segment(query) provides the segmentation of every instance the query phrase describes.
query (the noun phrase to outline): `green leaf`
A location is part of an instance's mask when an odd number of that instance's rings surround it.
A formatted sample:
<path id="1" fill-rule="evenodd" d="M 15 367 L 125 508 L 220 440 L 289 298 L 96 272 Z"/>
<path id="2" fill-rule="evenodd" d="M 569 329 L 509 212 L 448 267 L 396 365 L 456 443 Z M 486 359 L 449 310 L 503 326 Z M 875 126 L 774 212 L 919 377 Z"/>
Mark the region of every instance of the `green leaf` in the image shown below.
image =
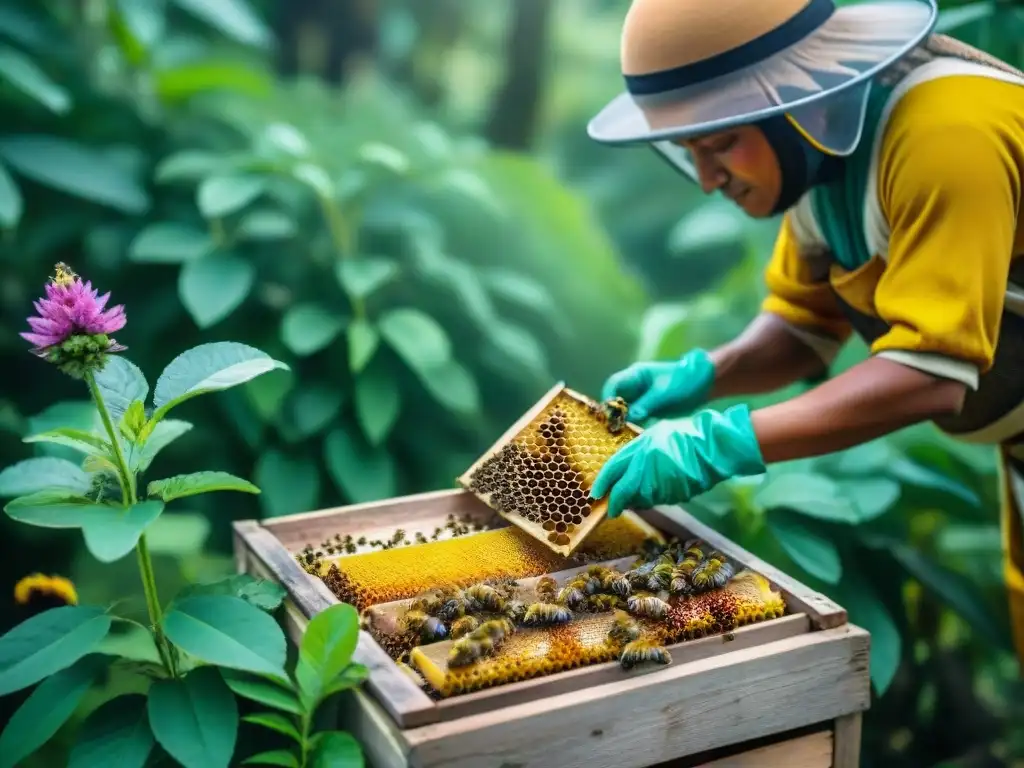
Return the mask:
<path id="1" fill-rule="evenodd" d="M 868 522 L 881 516 L 893 508 L 900 497 L 901 491 L 899 484 L 890 478 L 882 477 L 861 478 L 838 481 L 841 492 L 853 502 L 858 522 Z"/>
<path id="2" fill-rule="evenodd" d="M 949 34 L 959 28 L 993 16 L 998 11 L 998 6 L 986 0 L 970 3 L 958 7 L 943 9 L 939 13 L 935 28 L 935 33 Z"/>
<path id="3" fill-rule="evenodd" d="M 341 387 L 321 384 L 312 384 L 307 386 L 301 386 L 292 393 L 288 406 L 290 421 L 288 425 L 289 431 L 294 432 L 294 439 L 302 439 L 318 433 L 332 423 L 341 411 L 343 400 Z"/>
<path id="4" fill-rule="evenodd" d="M 221 218 L 240 210 L 255 200 L 265 190 L 265 181 L 262 177 L 240 174 L 214 176 L 207 178 L 200 184 L 197 195 L 197 204 L 203 216 L 209 219 Z"/>
<path id="5" fill-rule="evenodd" d="M 160 451 L 172 442 L 192 429 L 193 425 L 187 421 L 172 419 L 165 419 L 154 425 L 144 443 L 139 447 L 132 446 L 129 451 L 128 462 L 130 467 L 133 471 L 141 473 L 146 471 Z"/>
<path id="6" fill-rule="evenodd" d="M 160 222 L 148 226 L 137 235 L 129 247 L 129 258 L 134 262 L 147 263 L 178 264 L 197 260 L 207 255 L 215 246 L 209 234 L 193 227 L 175 222 Z"/>
<path id="7" fill-rule="evenodd" d="M 95 380 L 102 399 L 108 410 L 114 423 L 118 424 L 133 401 L 145 401 L 149 391 L 149 386 L 142 371 L 127 359 L 121 356 L 109 356 L 103 368 L 95 374 Z"/>
<path id="8" fill-rule="evenodd" d="M 121 14 L 125 24 L 132 35 L 143 48 L 150 48 L 157 44 L 164 35 L 166 25 L 164 0 L 118 0 L 116 5 Z"/>
<path id="9" fill-rule="evenodd" d="M 328 471 L 335 482 L 352 503 L 356 503 L 390 497 L 396 494 L 397 482 L 397 471 L 392 455 L 382 448 L 369 445 L 357 434 L 343 429 L 337 429 L 330 432 L 324 442 L 325 456 Z"/>
<path id="10" fill-rule="evenodd" d="M 442 365 L 451 359 L 452 349 L 451 342 L 446 331 L 433 317 L 415 308 L 398 308 L 385 313 L 378 322 L 378 327 L 382 336 L 411 369 L 423 375 L 429 370 Z"/>
<path id="11" fill-rule="evenodd" d="M 281 766 L 285 768 L 299 768 L 299 763 L 296 757 L 290 752 L 286 750 L 272 750 L 253 755 L 242 762 L 243 765 L 264 765 Z"/>
<path id="12" fill-rule="evenodd" d="M 789 557 L 808 573 L 829 584 L 838 584 L 842 576 L 842 566 L 839 552 L 833 543 L 815 533 L 802 524 L 796 516 L 788 513 L 784 510 L 773 510 L 767 516 L 768 525 L 778 542 Z"/>
<path id="13" fill-rule="evenodd" d="M 7 228 L 13 228 L 17 226 L 21 219 L 23 212 L 23 199 L 19 187 L 2 162 L 0 164 L 0 227 Z"/>
<path id="14" fill-rule="evenodd" d="M 399 271 L 397 263 L 390 259 L 381 257 L 360 257 L 354 259 L 350 258 L 338 262 L 336 268 L 337 279 L 349 298 L 360 300 L 368 297 L 397 276 Z"/>
<path id="15" fill-rule="evenodd" d="M 290 456 L 276 449 L 269 449 L 261 454 L 254 469 L 254 476 L 262 491 L 259 502 L 267 518 L 313 510 L 320 496 L 320 474 L 314 462 L 302 456 Z"/>
<path id="16" fill-rule="evenodd" d="M 96 504 L 89 499 L 67 491 L 46 490 L 19 497 L 9 502 L 4 508 L 5 513 L 14 520 L 39 527 L 54 528 L 80 528 L 91 515 L 108 505 Z"/>
<path id="17" fill-rule="evenodd" d="M 84 430 L 69 428 L 58 428 L 49 431 L 24 437 L 22 442 L 31 443 L 44 442 L 64 446 L 79 451 L 88 455 L 98 455 L 109 457 L 110 453 L 110 443 L 105 439 Z"/>
<path id="18" fill-rule="evenodd" d="M 365 319 L 358 318 L 349 323 L 347 332 L 349 365 L 352 371 L 357 373 L 363 370 L 375 353 L 379 344 L 380 337 L 376 329 Z"/>
<path id="19" fill-rule="evenodd" d="M 481 404 L 479 388 L 471 372 L 457 360 L 449 360 L 418 373 L 420 381 L 437 402 L 456 414 L 465 415 L 475 414 L 480 410 Z"/>
<path id="20" fill-rule="evenodd" d="M 134 215 L 144 214 L 150 206 L 149 197 L 134 175 L 119 166 L 102 153 L 62 138 L 40 134 L 4 136 L 0 141 L 0 154 L 8 165 L 24 176 L 53 189 Z"/>
<path id="21" fill-rule="evenodd" d="M 247 214 L 236 231 L 236 236 L 242 240 L 277 240 L 293 237 L 297 232 L 295 222 L 286 214 L 278 211 L 267 209 L 269 210 L 254 210 Z"/>
<path id="22" fill-rule="evenodd" d="M 317 734 L 317 742 L 314 750 L 312 764 L 313 768 L 362 768 L 365 764 L 365 759 L 360 745 L 352 735 L 346 732 L 336 731 L 328 731 Z"/>
<path id="23" fill-rule="evenodd" d="M 365 372 L 355 380 L 356 418 L 370 445 L 378 446 L 385 441 L 397 421 L 401 408 L 400 392 L 394 377 L 372 369 Z"/>
<path id="24" fill-rule="evenodd" d="M 226 670 L 222 670 L 225 681 L 232 691 L 237 695 L 275 709 L 301 716 L 303 710 L 298 700 L 293 693 L 272 682 L 247 678 Z"/>
<path id="25" fill-rule="evenodd" d="M 152 555 L 166 555 L 192 562 L 200 562 L 203 549 L 210 536 L 211 524 L 208 518 L 200 513 L 184 513 L 177 511 L 170 511 L 160 516 L 150 528 L 148 534 L 148 547 Z"/>
<path id="26" fill-rule="evenodd" d="M 101 656 L 90 655 L 80 659 L 72 665 L 45 679 L 32 693 L 12 716 L 0 736 L 0 768 L 11 768 L 46 743 L 71 716 L 86 693 L 98 679 L 108 664 L 108 660 Z"/>
<path id="27" fill-rule="evenodd" d="M 1006 630 L 986 608 L 984 598 L 972 580 L 932 560 L 917 550 L 900 542 L 893 540 L 884 543 L 885 548 L 910 575 L 917 580 L 940 601 L 961 616 L 973 629 L 978 636 L 986 638 L 1009 649 L 1010 639 Z"/>
<path id="28" fill-rule="evenodd" d="M 172 408 L 191 398 L 202 394 L 224 390 L 244 383 L 276 369 L 289 370 L 287 365 L 272 358 L 264 352 L 247 345 L 235 342 L 214 342 L 197 346 L 177 356 L 160 375 L 154 391 L 154 406 L 158 409 L 153 420 L 158 420 Z"/>
<path id="29" fill-rule="evenodd" d="M 70 666 L 94 650 L 110 630 L 111 619 L 102 609 L 91 606 L 61 606 L 29 618 L 0 638 L 0 696 L 26 688 Z"/>
<path id="30" fill-rule="evenodd" d="M 283 587 L 275 582 L 265 579 L 259 579 L 247 574 L 237 574 L 212 583 L 193 583 L 185 586 L 175 599 L 177 601 L 196 596 L 206 596 L 227 595 L 237 597 L 264 611 L 271 612 L 280 607 L 287 593 Z"/>
<path id="31" fill-rule="evenodd" d="M 278 732 L 288 736 L 301 744 L 302 738 L 292 721 L 288 718 L 278 713 L 257 713 L 243 718 L 244 721 L 259 725 Z"/>
<path id="32" fill-rule="evenodd" d="M 100 561 L 106 563 L 115 562 L 131 552 L 144 532 L 160 515 L 165 507 L 162 501 L 143 501 L 133 505 L 128 509 L 106 505 L 90 510 L 83 523 L 83 533 L 87 549 Z"/>
<path id="33" fill-rule="evenodd" d="M 289 308 L 282 318 L 281 331 L 281 339 L 291 352 L 299 356 L 308 356 L 329 346 L 344 328 L 346 321 L 344 317 L 314 304 L 298 304 Z"/>
<path id="34" fill-rule="evenodd" d="M 147 709 L 150 728 L 158 743 L 177 761 L 186 768 L 227 768 L 234 751 L 239 719 L 236 701 L 216 670 L 209 667 L 200 667 L 181 679 L 155 681 L 150 688 Z"/>
<path id="35" fill-rule="evenodd" d="M 5 45 L 0 45 L 0 75 L 12 85 L 44 106 L 52 112 L 63 115 L 71 108 L 70 96 L 66 89 L 56 83 L 29 57 L 17 50 Z"/>
<path id="36" fill-rule="evenodd" d="M 899 667 L 902 653 L 902 638 L 894 621 L 872 586 L 856 571 L 847 571 L 842 582 L 837 588 L 836 599 L 847 609 L 850 622 L 866 629 L 871 634 L 870 676 L 877 694 L 883 695 L 891 683 Z"/>
<path id="37" fill-rule="evenodd" d="M 271 33 L 245 0 L 175 0 L 177 5 L 232 39 L 245 44 L 262 47 L 269 45 L 272 39 Z"/>
<path id="38" fill-rule="evenodd" d="M 199 150 L 185 150 L 171 155 L 163 159 L 156 167 L 154 176 L 157 183 L 168 183 L 178 181 L 198 181 L 211 174 L 217 173 L 224 169 L 227 164 L 227 159 L 220 154 Z"/>
<path id="39" fill-rule="evenodd" d="M 326 686 L 324 690 L 324 696 L 325 698 L 341 691 L 347 690 L 361 686 L 369 678 L 369 669 L 364 665 L 357 663 L 350 663 L 343 672 Z"/>
<path id="40" fill-rule="evenodd" d="M 145 695 L 133 693 L 117 697 L 106 702 L 90 714 L 81 726 L 77 741 L 71 751 L 68 768 L 144 768 L 154 745 L 154 741 L 148 720 Z"/>
<path id="41" fill-rule="evenodd" d="M 217 471 L 204 471 L 175 476 L 150 482 L 147 487 L 147 496 L 158 497 L 165 502 L 194 495 L 218 491 L 233 491 L 260 494 L 260 489 L 248 481 L 225 472 Z"/>
<path id="42" fill-rule="evenodd" d="M 545 379 L 550 378 L 547 356 L 544 347 L 528 330 L 506 323 L 492 325 L 487 331 L 493 350 L 504 358 L 504 369 L 522 370 Z"/>
<path id="43" fill-rule="evenodd" d="M 358 642 L 359 634 L 359 613 L 352 605 L 341 603 L 321 611 L 310 621 L 300 643 L 300 655 L 322 677 L 327 680 L 335 679 L 348 667 Z"/>
<path id="44" fill-rule="evenodd" d="M 215 253 L 204 258 L 186 263 L 179 274 L 178 291 L 181 301 L 198 326 L 205 329 L 214 325 L 229 316 L 248 296 L 254 284 L 256 271 L 251 262 L 239 256 L 228 253 Z"/>
<path id="45" fill-rule="evenodd" d="M 756 492 L 753 500 L 755 504 L 766 510 L 781 508 L 790 509 L 796 512 L 831 522 L 852 523 L 858 519 L 857 511 L 843 494 L 839 485 L 823 475 L 799 472 L 771 476 Z"/>
<path id="46" fill-rule="evenodd" d="M 7 467 L 0 471 L 0 497 L 10 498 L 29 495 L 41 491 L 64 490 L 76 495 L 83 495 L 91 488 L 90 477 L 76 464 L 68 460 L 54 457 L 36 457 L 23 460 Z"/>
<path id="47" fill-rule="evenodd" d="M 153 73 L 154 90 L 161 101 L 172 103 L 185 101 L 197 95 L 206 95 L 208 91 L 223 90 L 232 90 L 256 97 L 265 97 L 270 90 L 270 80 L 266 72 L 243 64 L 218 60 L 201 60 L 188 62 L 165 68 Z"/>
<path id="48" fill-rule="evenodd" d="M 165 634 L 174 644 L 198 659 L 208 663 L 246 671 L 284 677 L 285 637 L 279 625 L 271 616 L 239 598 L 228 596 L 199 596 L 177 601 L 166 615 L 164 621 Z"/>
<path id="49" fill-rule="evenodd" d="M 135 400 L 130 405 L 119 422 L 118 426 L 120 434 L 126 438 L 130 443 L 134 443 L 141 435 L 147 424 L 147 418 L 144 404 L 142 400 Z"/>

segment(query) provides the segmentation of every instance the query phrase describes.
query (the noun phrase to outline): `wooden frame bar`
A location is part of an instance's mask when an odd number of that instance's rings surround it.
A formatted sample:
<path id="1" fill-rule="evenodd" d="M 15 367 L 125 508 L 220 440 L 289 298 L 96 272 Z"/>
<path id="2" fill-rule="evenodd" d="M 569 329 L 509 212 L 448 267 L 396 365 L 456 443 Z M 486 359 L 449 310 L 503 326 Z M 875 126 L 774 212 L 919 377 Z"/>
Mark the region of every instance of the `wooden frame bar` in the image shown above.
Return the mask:
<path id="1" fill-rule="evenodd" d="M 855 768 L 859 760 L 860 720 L 870 701 L 868 632 L 847 623 L 844 609 L 739 547 L 678 507 L 660 507 L 637 514 L 669 536 L 701 538 L 741 565 L 763 574 L 787 601 L 787 616 L 671 647 L 673 664 L 657 670 L 624 672 L 617 663 L 597 664 L 434 702 L 403 673 L 368 632 L 361 632 L 354 659 L 371 669 L 367 684 L 348 698 L 344 725 L 358 737 L 376 766 L 535 768 L 548 765 L 555 749 L 560 767 L 641 766 L 739 768 L 756 765 Z M 334 535 L 403 529 L 428 532 L 449 515 L 508 526 L 481 501 L 465 489 L 452 489 L 256 522 L 243 520 L 234 524 L 236 568 L 280 582 L 288 592 L 283 621 L 293 641 L 299 643 L 310 618 L 338 601 L 322 581 L 304 572 L 294 557 L 303 547 Z M 815 734 L 799 732 L 816 723 L 821 726 Z"/>

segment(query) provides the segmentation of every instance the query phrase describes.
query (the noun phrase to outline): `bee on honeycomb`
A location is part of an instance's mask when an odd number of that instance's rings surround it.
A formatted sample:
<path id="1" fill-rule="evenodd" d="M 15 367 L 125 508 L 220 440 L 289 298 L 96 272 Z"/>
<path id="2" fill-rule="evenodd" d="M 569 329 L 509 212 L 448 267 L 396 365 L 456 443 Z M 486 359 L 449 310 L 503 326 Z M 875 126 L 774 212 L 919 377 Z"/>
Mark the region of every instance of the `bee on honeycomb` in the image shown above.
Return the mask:
<path id="1" fill-rule="evenodd" d="M 635 430 L 625 428 L 626 402 L 613 401 L 600 406 L 563 388 L 545 404 L 538 414 L 510 440 L 494 447 L 491 453 L 460 478 L 461 483 L 504 517 L 560 553 L 569 555 L 587 538 L 594 527 L 603 517 L 606 501 L 589 499 L 589 491 L 599 470 L 616 451 L 636 436 Z"/>

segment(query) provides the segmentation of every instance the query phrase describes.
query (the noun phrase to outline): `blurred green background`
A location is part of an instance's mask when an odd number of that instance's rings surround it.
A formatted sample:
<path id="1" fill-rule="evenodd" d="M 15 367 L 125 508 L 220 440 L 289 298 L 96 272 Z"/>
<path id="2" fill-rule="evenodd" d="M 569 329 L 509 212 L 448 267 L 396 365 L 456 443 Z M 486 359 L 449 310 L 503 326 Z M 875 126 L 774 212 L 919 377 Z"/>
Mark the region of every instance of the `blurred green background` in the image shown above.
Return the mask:
<path id="1" fill-rule="evenodd" d="M 586 137 L 585 122 L 620 89 L 618 35 L 627 0 L 522 0 L 494 3 L 446 0 L 0 0 L 0 413 L 0 465 L 63 448 L 20 442 L 54 421 L 92 420 L 84 388 L 31 356 L 18 334 L 55 261 L 63 260 L 127 308 L 128 326 L 116 336 L 150 377 L 179 352 L 205 340 L 249 342 L 292 365 L 237 390 L 185 405 L 195 429 L 161 453 L 163 475 L 216 468 L 254 479 L 262 496 L 219 494 L 163 515 L 149 538 L 163 590 L 231 570 L 229 523 L 453 486 L 453 479 L 557 379 L 595 396 L 606 375 L 636 359 L 669 358 L 731 339 L 755 313 L 764 290 L 760 275 L 779 222 L 750 222 L 718 198 L 705 198 L 648 150 L 599 147 Z M 1024 694 L 1011 651 L 1000 567 L 994 456 L 956 444 L 921 426 L 844 454 L 772 469 L 767 478 L 723 486 L 695 503 L 693 511 L 762 557 L 833 597 L 871 632 L 875 697 L 864 731 L 864 766 L 998 766 L 1024 762 Z M 70 576 L 86 601 L 110 601 L 137 587 L 133 560 L 102 567 L 87 556 L 76 533 L 20 527 L 0 519 L 0 631 L 24 616 L 12 597 L 16 581 L 34 570 Z M 1024 12 L 1016 2 L 942 2 L 941 28 L 1014 64 L 1024 66 Z M 864 347 L 853 341 L 835 366 L 838 371 L 863 357 Z M 35 764 L 60 761 L 60 741 Z M 754 405 L 793 395 L 795 387 Z"/>

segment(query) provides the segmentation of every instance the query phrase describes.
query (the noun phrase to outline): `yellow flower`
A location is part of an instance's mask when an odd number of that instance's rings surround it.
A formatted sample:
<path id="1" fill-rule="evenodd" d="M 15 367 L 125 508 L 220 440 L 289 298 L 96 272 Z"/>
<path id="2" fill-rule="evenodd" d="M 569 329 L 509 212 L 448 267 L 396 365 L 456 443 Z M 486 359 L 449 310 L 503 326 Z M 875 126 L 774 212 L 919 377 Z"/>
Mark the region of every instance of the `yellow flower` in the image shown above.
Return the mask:
<path id="1" fill-rule="evenodd" d="M 33 597 L 46 596 L 56 597 L 64 603 L 71 605 L 78 604 L 78 595 L 72 582 L 66 578 L 59 576 L 49 576 L 39 573 L 35 573 L 23 578 L 15 585 L 14 592 L 15 599 L 18 604 L 27 605 Z"/>

